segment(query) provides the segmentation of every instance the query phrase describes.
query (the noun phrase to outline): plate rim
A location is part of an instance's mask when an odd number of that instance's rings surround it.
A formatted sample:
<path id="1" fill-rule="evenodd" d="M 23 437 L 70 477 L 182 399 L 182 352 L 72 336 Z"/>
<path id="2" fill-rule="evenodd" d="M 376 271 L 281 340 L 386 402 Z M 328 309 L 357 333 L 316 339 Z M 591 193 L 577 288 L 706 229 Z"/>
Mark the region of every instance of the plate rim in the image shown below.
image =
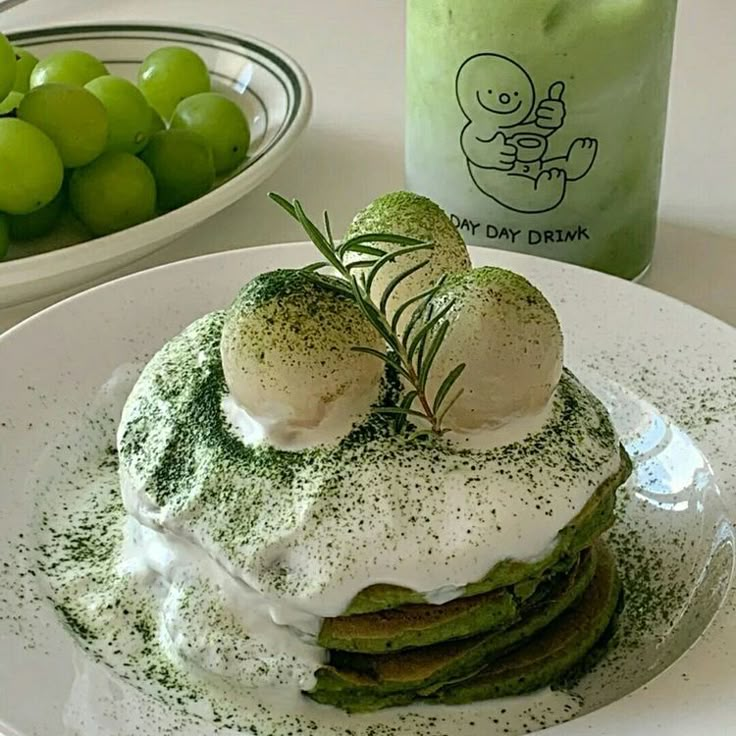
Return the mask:
<path id="1" fill-rule="evenodd" d="M 581 277 L 617 282 L 624 289 L 637 292 L 643 291 L 665 301 L 678 308 L 683 308 L 692 315 L 698 315 L 736 337 L 736 326 L 679 298 L 653 288 L 637 280 L 633 280 L 575 264 L 534 255 L 481 246 L 467 245 L 471 258 L 474 253 L 490 253 L 522 263 L 539 264 L 576 274 Z M 313 246 L 309 240 L 292 240 L 287 241 L 248 246 L 192 256 L 161 264 L 120 276 L 95 285 L 63 298 L 33 313 L 0 334 L 0 348 L 4 337 L 49 312 L 53 311 L 71 301 L 83 298 L 92 293 L 123 282 L 134 280 L 147 274 L 187 267 L 210 260 L 215 260 L 225 257 L 235 257 L 239 254 L 290 249 L 296 250 Z"/>

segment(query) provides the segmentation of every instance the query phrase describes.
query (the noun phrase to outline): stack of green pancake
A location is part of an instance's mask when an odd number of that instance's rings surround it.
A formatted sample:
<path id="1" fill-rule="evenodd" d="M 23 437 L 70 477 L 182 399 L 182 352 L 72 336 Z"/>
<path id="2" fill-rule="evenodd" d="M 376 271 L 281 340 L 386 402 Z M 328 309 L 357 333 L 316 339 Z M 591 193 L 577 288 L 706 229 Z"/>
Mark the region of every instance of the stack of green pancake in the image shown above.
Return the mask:
<path id="1" fill-rule="evenodd" d="M 457 704 L 525 693 L 553 684 L 588 659 L 597 646 L 608 639 L 621 598 L 621 587 L 612 555 L 600 537 L 612 525 L 616 492 L 631 472 L 630 462 L 623 449 L 621 471 L 597 489 L 581 512 L 559 534 L 555 548 L 545 558 L 531 563 L 507 560 L 495 566 L 482 580 L 465 587 L 463 596 L 441 605 L 428 604 L 417 592 L 386 585 L 368 587 L 355 598 L 343 616 L 323 620 L 319 644 L 328 650 L 328 662 L 317 672 L 317 685 L 307 694 L 313 699 L 354 713 L 418 702 Z"/>

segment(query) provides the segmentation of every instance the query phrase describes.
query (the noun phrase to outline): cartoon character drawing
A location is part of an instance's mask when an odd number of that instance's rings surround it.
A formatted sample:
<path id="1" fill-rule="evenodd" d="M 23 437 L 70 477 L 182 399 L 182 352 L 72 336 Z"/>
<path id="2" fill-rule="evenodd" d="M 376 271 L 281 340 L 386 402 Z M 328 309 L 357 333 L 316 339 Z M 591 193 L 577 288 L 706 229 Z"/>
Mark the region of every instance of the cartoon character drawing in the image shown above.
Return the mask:
<path id="1" fill-rule="evenodd" d="M 534 83 L 526 70 L 513 60 L 498 54 L 483 53 L 472 56 L 461 65 L 456 78 L 456 92 L 458 103 L 468 121 L 461 134 L 461 147 L 467 159 L 470 174 L 478 189 L 508 209 L 525 213 L 539 213 L 553 210 L 564 200 L 569 182 L 580 180 L 591 170 L 597 154 L 598 142 L 593 138 L 576 138 L 564 156 L 548 157 L 550 137 L 564 126 L 567 109 L 563 100 L 566 85 L 560 80 L 551 85 L 545 98 L 537 105 Z"/>

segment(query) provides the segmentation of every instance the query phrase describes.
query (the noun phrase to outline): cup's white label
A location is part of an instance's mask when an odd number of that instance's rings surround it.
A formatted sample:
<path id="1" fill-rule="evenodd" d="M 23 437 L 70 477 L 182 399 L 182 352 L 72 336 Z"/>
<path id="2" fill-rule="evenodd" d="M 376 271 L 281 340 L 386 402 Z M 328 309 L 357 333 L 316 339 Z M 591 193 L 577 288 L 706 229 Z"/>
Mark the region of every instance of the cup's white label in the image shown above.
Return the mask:
<path id="1" fill-rule="evenodd" d="M 460 142 L 472 181 L 481 192 L 509 210 L 522 213 L 540 213 L 552 211 L 564 201 L 570 183 L 583 179 L 595 164 L 599 142 L 593 137 L 578 137 L 568 144 L 559 143 L 567 115 L 564 81 L 554 82 L 538 103 L 534 82 L 525 69 L 513 59 L 495 53 L 479 53 L 470 57 L 460 66 L 456 78 L 456 94 L 458 103 L 468 122 L 461 131 Z M 564 155 L 552 154 L 553 148 L 560 150 Z M 540 243 L 550 236 L 542 232 Z"/>

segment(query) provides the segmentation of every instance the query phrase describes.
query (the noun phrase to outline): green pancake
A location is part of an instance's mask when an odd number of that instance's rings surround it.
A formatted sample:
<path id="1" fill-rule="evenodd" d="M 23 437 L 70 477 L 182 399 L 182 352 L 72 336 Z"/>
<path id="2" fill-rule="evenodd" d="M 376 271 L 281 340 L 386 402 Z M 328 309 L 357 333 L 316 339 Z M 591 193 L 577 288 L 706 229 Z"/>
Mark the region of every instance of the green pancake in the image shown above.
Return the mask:
<path id="1" fill-rule="evenodd" d="M 554 582 L 550 582 L 544 595 L 534 596 L 520 611 L 521 622 L 504 630 L 467 639 L 450 641 L 401 653 L 378 656 L 349 654 L 332 651 L 329 666 L 322 668 L 317 674 L 317 691 L 347 689 L 356 695 L 360 692 L 366 695 L 397 690 L 419 690 L 478 672 L 489 657 L 510 649 L 549 624 L 576 600 L 590 583 L 597 563 L 597 550 L 593 548 L 582 553 L 578 562 L 567 574 L 558 575 Z"/>
<path id="2" fill-rule="evenodd" d="M 440 606 L 426 604 L 408 605 L 381 612 L 342 617 L 325 620 L 318 638 L 318 644 L 328 649 L 354 652 L 375 653 L 398 651 L 414 647 L 422 647 L 446 640 L 449 630 L 454 638 L 466 637 L 482 631 L 507 627 L 518 620 L 518 604 L 511 590 L 504 589 L 471 598 L 460 598 Z"/>
<path id="3" fill-rule="evenodd" d="M 373 656 L 340 655 L 340 664 L 352 663 L 354 669 L 339 669 L 334 666 L 323 667 L 318 673 L 318 684 L 307 696 L 319 702 L 339 707 L 350 712 L 370 711 L 420 700 L 441 703 L 461 703 L 523 693 L 551 684 L 583 659 L 604 633 L 615 611 L 620 593 L 620 585 L 612 555 L 601 543 L 583 556 L 573 572 L 562 578 L 556 587 L 527 608 L 520 623 L 504 631 L 457 642 L 450 642 L 397 654 Z"/>
<path id="4" fill-rule="evenodd" d="M 571 570 L 550 582 L 544 594 L 534 595 L 519 611 L 520 622 L 504 630 L 462 640 L 450 640 L 440 644 L 389 655 L 361 655 L 331 652 L 330 665 L 318 671 L 317 690 L 344 689 L 368 694 L 372 691 L 415 690 L 425 689 L 436 683 L 467 676 L 482 669 L 486 660 L 491 656 L 511 648 L 521 641 L 533 635 L 557 617 L 581 595 L 592 579 L 597 561 L 597 550 L 593 548 L 584 552 Z"/>
<path id="5" fill-rule="evenodd" d="M 480 674 L 467 680 L 450 684 L 427 695 L 431 702 L 447 704 L 462 704 L 479 700 L 524 694 L 552 684 L 570 670 L 590 652 L 605 633 L 617 609 L 622 590 L 614 559 L 609 550 L 605 549 L 600 556 L 595 576 L 580 600 L 545 629 L 518 649 L 493 662 Z"/>
<path id="6" fill-rule="evenodd" d="M 536 597 L 558 577 L 567 573 L 578 563 L 576 558 L 560 560 L 540 578 L 529 579 L 514 586 L 471 597 L 461 597 L 442 605 L 412 604 L 378 612 L 325 619 L 318 638 L 318 645 L 331 650 L 376 654 L 399 651 L 473 636 L 477 634 L 504 629 L 519 621 L 527 601 Z"/>

